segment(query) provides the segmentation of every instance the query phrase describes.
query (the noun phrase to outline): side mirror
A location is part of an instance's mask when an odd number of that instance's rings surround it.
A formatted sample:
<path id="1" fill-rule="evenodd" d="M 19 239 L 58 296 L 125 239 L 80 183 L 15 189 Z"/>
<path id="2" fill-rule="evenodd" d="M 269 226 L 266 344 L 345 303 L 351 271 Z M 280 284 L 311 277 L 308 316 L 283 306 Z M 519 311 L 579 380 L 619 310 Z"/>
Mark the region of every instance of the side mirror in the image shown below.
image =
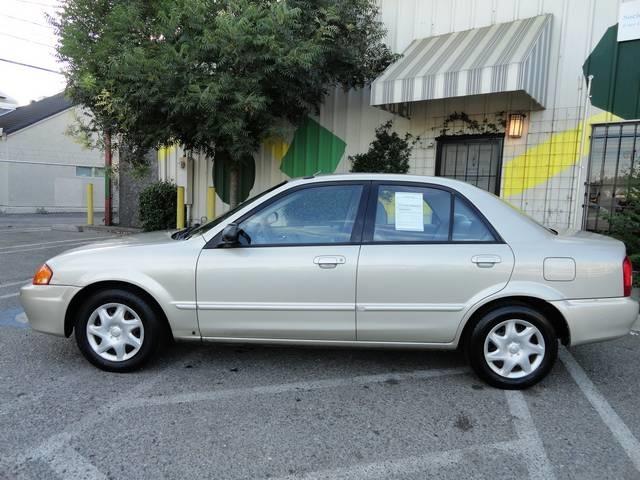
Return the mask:
<path id="1" fill-rule="evenodd" d="M 222 234 L 222 243 L 226 245 L 237 245 L 239 240 L 240 229 L 237 223 L 230 223 L 223 229 Z"/>

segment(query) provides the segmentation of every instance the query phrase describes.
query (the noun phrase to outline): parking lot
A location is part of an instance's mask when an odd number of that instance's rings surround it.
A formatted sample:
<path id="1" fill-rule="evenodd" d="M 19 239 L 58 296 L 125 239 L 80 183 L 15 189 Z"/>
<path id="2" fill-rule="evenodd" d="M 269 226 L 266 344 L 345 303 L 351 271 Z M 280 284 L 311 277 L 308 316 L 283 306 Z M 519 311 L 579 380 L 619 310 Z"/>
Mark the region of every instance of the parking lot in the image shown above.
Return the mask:
<path id="1" fill-rule="evenodd" d="M 40 263 L 66 249 L 106 237 L 109 233 L 52 231 L 46 216 L 25 217 L 19 220 L 0 215 L 0 479 L 97 478 L 283 478 L 292 479 L 403 478 L 517 478 L 640 479 L 640 337 L 636 333 L 615 341 L 560 350 L 560 361 L 546 380 L 526 392 L 506 392 L 485 386 L 469 370 L 461 353 L 176 344 L 145 370 L 122 376 L 99 371 L 82 358 L 73 341 L 31 332 L 16 294 Z"/>

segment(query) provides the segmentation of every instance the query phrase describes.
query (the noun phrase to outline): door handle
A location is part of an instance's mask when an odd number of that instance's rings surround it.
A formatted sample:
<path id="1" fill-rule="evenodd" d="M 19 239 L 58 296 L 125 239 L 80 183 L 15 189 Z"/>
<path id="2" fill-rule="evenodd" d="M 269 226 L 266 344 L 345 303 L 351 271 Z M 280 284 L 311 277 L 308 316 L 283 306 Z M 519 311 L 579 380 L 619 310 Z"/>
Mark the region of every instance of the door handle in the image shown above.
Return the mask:
<path id="1" fill-rule="evenodd" d="M 489 268 L 493 267 L 497 263 L 501 263 L 501 257 L 494 255 L 476 255 L 471 258 L 471 261 L 476 264 L 480 268 Z"/>
<path id="2" fill-rule="evenodd" d="M 346 263 L 346 260 L 344 256 L 336 255 L 331 256 L 319 256 L 314 258 L 314 264 L 316 264 L 321 268 L 335 268 L 337 265 Z"/>

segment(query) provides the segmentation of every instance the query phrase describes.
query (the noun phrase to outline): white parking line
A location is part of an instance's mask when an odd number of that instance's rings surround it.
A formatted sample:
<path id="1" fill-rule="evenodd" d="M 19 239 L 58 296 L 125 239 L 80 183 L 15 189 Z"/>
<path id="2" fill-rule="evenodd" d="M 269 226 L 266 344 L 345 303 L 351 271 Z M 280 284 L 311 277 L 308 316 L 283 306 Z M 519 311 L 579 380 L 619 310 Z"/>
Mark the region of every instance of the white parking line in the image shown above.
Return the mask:
<path id="1" fill-rule="evenodd" d="M 0 234 L 3 233 L 26 233 L 44 231 L 50 231 L 53 229 L 50 227 L 37 227 L 18 229 L 3 227 L 4 228 L 0 228 Z"/>
<path id="2" fill-rule="evenodd" d="M 17 282 L 6 283 L 0 284 L 0 288 L 2 288 L 19 285 L 24 285 L 30 282 L 32 280 L 30 279 L 25 279 L 27 280 L 15 281 Z"/>
<path id="3" fill-rule="evenodd" d="M 394 460 L 388 460 L 333 469 L 322 470 L 299 475 L 295 474 L 279 478 L 282 480 L 319 480 L 330 479 L 334 480 L 363 479 L 379 479 L 387 478 L 392 476 L 402 478 L 418 474 L 423 478 L 437 478 L 436 471 L 444 467 L 453 466 L 462 462 L 466 456 L 472 453 L 483 453 L 488 459 L 495 449 L 506 450 L 514 446 L 522 450 L 526 447 L 523 443 L 517 440 L 512 440 L 445 451 L 431 452 L 425 455 Z"/>
<path id="4" fill-rule="evenodd" d="M 87 459 L 65 442 L 60 442 L 59 444 L 53 445 L 51 449 L 38 458 L 44 462 L 61 478 L 68 480 L 89 480 L 106 480 L 108 477 L 103 473 Z"/>
<path id="5" fill-rule="evenodd" d="M 0 247 L 0 250 L 29 247 L 34 247 L 54 244 L 71 243 L 79 241 L 94 240 L 94 239 L 111 238 L 103 236 L 96 237 L 89 237 L 70 239 L 34 243 L 30 244 L 23 244 L 7 246 Z"/>
<path id="6" fill-rule="evenodd" d="M 29 460 L 38 459 L 42 460 L 50 465 L 52 469 L 58 473 L 58 468 L 64 468 L 64 462 L 69 460 L 71 464 L 80 474 L 83 470 L 89 474 L 84 476 L 61 475 L 62 478 L 105 478 L 100 476 L 94 477 L 90 473 L 102 474 L 91 462 L 69 446 L 69 442 L 75 437 L 97 423 L 106 419 L 113 418 L 114 412 L 152 387 L 161 379 L 161 373 L 155 376 L 147 379 L 130 389 L 115 401 L 97 408 L 77 421 L 69 424 L 62 432 L 53 435 L 42 441 L 39 445 L 11 458 L 6 457 L 1 461 L 5 463 L 22 464 Z M 64 454 L 62 462 L 55 459 L 62 450 Z"/>
<path id="7" fill-rule="evenodd" d="M 393 476 L 402 478 L 410 476 L 419 475 L 425 478 L 437 477 L 437 470 L 446 467 L 462 463 L 469 453 L 480 453 L 486 458 L 491 458 L 495 450 L 503 451 L 516 456 L 524 461 L 529 474 L 529 478 L 546 480 L 555 478 L 552 466 L 548 459 L 523 395 L 518 391 L 505 391 L 509 410 L 514 420 L 517 439 L 472 446 L 466 448 L 435 452 L 431 452 L 425 455 L 394 460 L 388 460 L 333 469 L 329 469 L 306 473 L 301 475 L 288 475 L 280 480 L 319 480 L 329 478 L 335 480 L 356 478 L 361 479 L 385 478 Z"/>
<path id="8" fill-rule="evenodd" d="M 512 415 L 517 436 L 525 445 L 524 449 L 519 449 L 520 456 L 524 458 L 529 474 L 529 479 L 540 479 L 542 480 L 555 478 L 552 466 L 548 458 L 538 432 L 532 419 L 531 414 L 524 397 L 521 391 L 505 390 L 506 397 L 509 410 Z"/>
<path id="9" fill-rule="evenodd" d="M 15 293 L 8 294 L 2 295 L 0 295 L 0 300 L 4 299 L 11 298 L 19 296 L 19 292 Z"/>
<path id="10" fill-rule="evenodd" d="M 640 471 L 640 443 L 627 426 L 617 414 L 605 398 L 598 390 L 588 377 L 586 373 L 567 349 L 561 348 L 559 352 L 559 357 L 575 382 L 614 436 L 638 471 Z"/>
<path id="11" fill-rule="evenodd" d="M 100 236 L 98 237 L 90 237 L 70 239 L 54 241 L 46 242 L 41 242 L 29 244 L 23 244 L 7 246 L 0 247 L 0 253 L 4 253 L 5 250 L 22 249 L 27 247 L 31 247 L 48 246 L 58 244 L 73 243 L 83 241 L 90 241 L 94 240 L 112 238 L 108 236 Z"/>
<path id="12" fill-rule="evenodd" d="M 73 247 L 87 244 L 94 243 L 94 240 L 84 240 L 82 241 L 76 241 L 73 243 L 43 246 L 44 247 L 31 248 L 18 250 L 4 251 L 0 251 L 0 255 L 5 254 L 21 253 L 56 248 L 64 247 L 69 249 Z M 102 238 L 111 238 L 109 237 L 99 237 Z"/>
<path id="13" fill-rule="evenodd" d="M 232 398 L 247 395 L 275 394 L 296 391 L 309 391 L 313 390 L 374 383 L 381 383 L 386 381 L 419 380 L 468 373 L 468 368 L 453 368 L 449 369 L 440 369 L 416 371 L 405 373 L 389 373 L 373 375 L 337 378 L 314 381 L 308 381 L 232 389 L 227 389 L 171 395 L 166 395 L 135 399 L 126 404 L 122 404 L 122 408 L 146 407 L 154 405 L 161 405 L 207 401 L 213 401 Z"/>

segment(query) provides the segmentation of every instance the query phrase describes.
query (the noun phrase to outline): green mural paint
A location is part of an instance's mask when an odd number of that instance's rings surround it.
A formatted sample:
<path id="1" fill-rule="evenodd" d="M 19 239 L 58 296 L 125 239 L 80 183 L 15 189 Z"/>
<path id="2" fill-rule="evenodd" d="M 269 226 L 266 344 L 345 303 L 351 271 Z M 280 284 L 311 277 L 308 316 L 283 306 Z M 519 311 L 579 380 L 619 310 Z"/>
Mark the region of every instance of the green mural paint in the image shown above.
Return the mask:
<path id="1" fill-rule="evenodd" d="M 231 160 L 228 158 L 222 158 L 222 156 L 218 156 L 214 161 L 214 184 L 217 194 L 225 203 L 229 204 L 229 192 L 230 180 Z M 239 180 L 240 180 L 239 201 L 241 202 L 247 199 L 254 184 L 255 180 L 255 159 L 251 156 L 249 156 L 240 163 Z"/>
<path id="2" fill-rule="evenodd" d="M 583 65 L 584 76 L 593 75 L 591 91 L 593 105 L 601 109 L 619 116 L 625 119 L 632 119 L 640 117 L 640 61 L 640 40 L 634 40 L 617 43 L 617 37 L 618 24 L 609 27 Z"/>
<path id="3" fill-rule="evenodd" d="M 303 124 L 297 129 L 287 152 L 283 158 L 279 169 L 290 177 L 308 176 L 318 172 L 327 173 L 334 173 L 345 151 L 346 143 L 340 138 L 311 118 L 307 118 Z"/>

